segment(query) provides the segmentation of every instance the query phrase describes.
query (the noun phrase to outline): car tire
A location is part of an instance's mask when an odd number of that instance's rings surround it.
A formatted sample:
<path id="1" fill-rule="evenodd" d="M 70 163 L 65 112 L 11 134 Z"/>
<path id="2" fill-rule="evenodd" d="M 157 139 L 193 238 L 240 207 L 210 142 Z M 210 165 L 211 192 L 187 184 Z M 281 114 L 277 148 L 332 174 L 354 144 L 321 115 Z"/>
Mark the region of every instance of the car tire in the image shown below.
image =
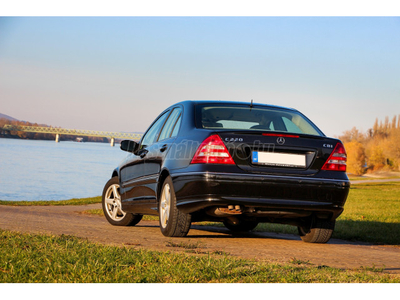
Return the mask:
<path id="1" fill-rule="evenodd" d="M 257 227 L 257 226 L 259 223 L 255 221 L 249 221 L 239 220 L 239 222 L 235 224 L 231 220 L 227 219 L 224 221 L 223 222 L 224 226 L 233 232 L 245 232 L 250 231 Z"/>
<path id="2" fill-rule="evenodd" d="M 315 220 L 315 221 L 312 225 L 307 227 L 303 227 L 299 226 L 298 229 L 299 234 L 301 238 L 304 242 L 313 243 L 324 243 L 328 242 L 332 235 L 334 230 L 335 225 L 335 221 L 321 220 Z"/>
<path id="3" fill-rule="evenodd" d="M 169 175 L 164 181 L 162 186 L 161 191 L 159 198 L 159 222 L 161 231 L 164 236 L 171 237 L 182 237 L 186 236 L 190 229 L 191 223 L 191 215 L 180 212 L 177 208 L 176 203 L 176 199 L 172 180 Z"/>
<path id="4" fill-rule="evenodd" d="M 143 216 L 143 215 L 124 212 L 121 207 L 121 198 L 119 192 L 119 184 L 118 177 L 112 177 L 106 184 L 103 190 L 102 197 L 102 204 L 103 212 L 108 222 L 113 225 L 118 226 L 133 226 L 140 222 Z"/>

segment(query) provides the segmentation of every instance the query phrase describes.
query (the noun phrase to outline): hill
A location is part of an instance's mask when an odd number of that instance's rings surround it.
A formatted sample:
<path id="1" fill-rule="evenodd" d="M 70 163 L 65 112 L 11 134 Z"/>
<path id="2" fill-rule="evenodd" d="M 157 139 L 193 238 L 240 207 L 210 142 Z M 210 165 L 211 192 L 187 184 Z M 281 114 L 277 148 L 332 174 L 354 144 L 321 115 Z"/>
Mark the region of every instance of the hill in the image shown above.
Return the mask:
<path id="1" fill-rule="evenodd" d="M 12 121 L 19 121 L 19 120 L 7 115 L 0 113 L 0 119 L 3 119 L 1 118 L 6 119 Z"/>

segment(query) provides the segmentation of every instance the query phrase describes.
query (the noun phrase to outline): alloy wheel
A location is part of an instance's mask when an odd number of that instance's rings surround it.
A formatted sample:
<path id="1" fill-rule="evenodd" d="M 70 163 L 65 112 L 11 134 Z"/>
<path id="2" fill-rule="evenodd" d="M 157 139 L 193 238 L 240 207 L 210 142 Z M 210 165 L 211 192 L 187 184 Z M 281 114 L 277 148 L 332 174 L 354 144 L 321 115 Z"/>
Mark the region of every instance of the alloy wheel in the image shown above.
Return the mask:
<path id="1" fill-rule="evenodd" d="M 165 184 L 162 192 L 160 206 L 160 215 L 161 227 L 166 228 L 169 219 L 171 204 L 171 189 L 169 185 L 170 184 Z"/>
<path id="2" fill-rule="evenodd" d="M 105 194 L 105 197 L 106 211 L 108 215 L 112 220 L 117 221 L 121 220 L 125 215 L 126 214 L 122 209 L 121 198 L 119 192 L 119 185 L 117 184 L 112 184 L 107 190 Z"/>

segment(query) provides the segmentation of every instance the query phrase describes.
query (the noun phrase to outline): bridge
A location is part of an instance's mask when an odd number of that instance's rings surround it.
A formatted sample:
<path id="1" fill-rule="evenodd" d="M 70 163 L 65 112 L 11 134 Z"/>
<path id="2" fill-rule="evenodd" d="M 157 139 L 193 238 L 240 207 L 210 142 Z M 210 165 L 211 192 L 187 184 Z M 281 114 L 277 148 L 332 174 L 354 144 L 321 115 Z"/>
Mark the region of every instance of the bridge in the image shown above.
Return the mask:
<path id="1" fill-rule="evenodd" d="M 99 137 L 103 137 L 110 138 L 111 142 L 111 146 L 115 146 L 115 138 L 122 139 L 141 140 L 142 134 L 133 133 L 115 132 L 98 131 L 88 130 L 67 129 L 63 128 L 47 127 L 32 126 L 12 125 L 6 125 L 1 129 L 8 131 L 21 131 L 28 132 L 41 133 L 56 134 L 55 142 L 59 142 L 60 135 L 88 136 Z"/>

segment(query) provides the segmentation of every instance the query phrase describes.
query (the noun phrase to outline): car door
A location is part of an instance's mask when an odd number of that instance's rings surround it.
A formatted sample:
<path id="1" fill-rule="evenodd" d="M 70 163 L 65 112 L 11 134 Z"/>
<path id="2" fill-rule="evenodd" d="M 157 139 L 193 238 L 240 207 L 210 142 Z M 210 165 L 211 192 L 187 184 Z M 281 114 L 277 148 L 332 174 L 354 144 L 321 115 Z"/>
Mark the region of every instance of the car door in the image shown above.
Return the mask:
<path id="1" fill-rule="evenodd" d="M 161 130 L 157 139 L 153 144 L 148 147 L 148 152 L 146 156 L 144 165 L 145 173 L 148 177 L 147 186 L 149 189 L 145 191 L 151 192 L 147 196 L 153 199 L 156 199 L 158 179 L 159 177 L 164 160 L 172 143 L 176 137 L 177 129 L 179 129 L 180 118 L 182 113 L 182 108 L 180 107 L 173 108 Z"/>
<path id="2" fill-rule="evenodd" d="M 149 151 L 149 147 L 157 140 L 160 132 L 170 111 L 168 110 L 159 116 L 148 129 L 142 138 L 138 150 L 134 153 L 129 155 L 126 161 L 120 168 L 120 191 L 122 200 L 128 202 L 133 201 L 138 202 L 136 201 L 146 202 L 153 193 L 149 190 L 148 183 L 149 179 L 145 167 L 145 162 Z"/>

